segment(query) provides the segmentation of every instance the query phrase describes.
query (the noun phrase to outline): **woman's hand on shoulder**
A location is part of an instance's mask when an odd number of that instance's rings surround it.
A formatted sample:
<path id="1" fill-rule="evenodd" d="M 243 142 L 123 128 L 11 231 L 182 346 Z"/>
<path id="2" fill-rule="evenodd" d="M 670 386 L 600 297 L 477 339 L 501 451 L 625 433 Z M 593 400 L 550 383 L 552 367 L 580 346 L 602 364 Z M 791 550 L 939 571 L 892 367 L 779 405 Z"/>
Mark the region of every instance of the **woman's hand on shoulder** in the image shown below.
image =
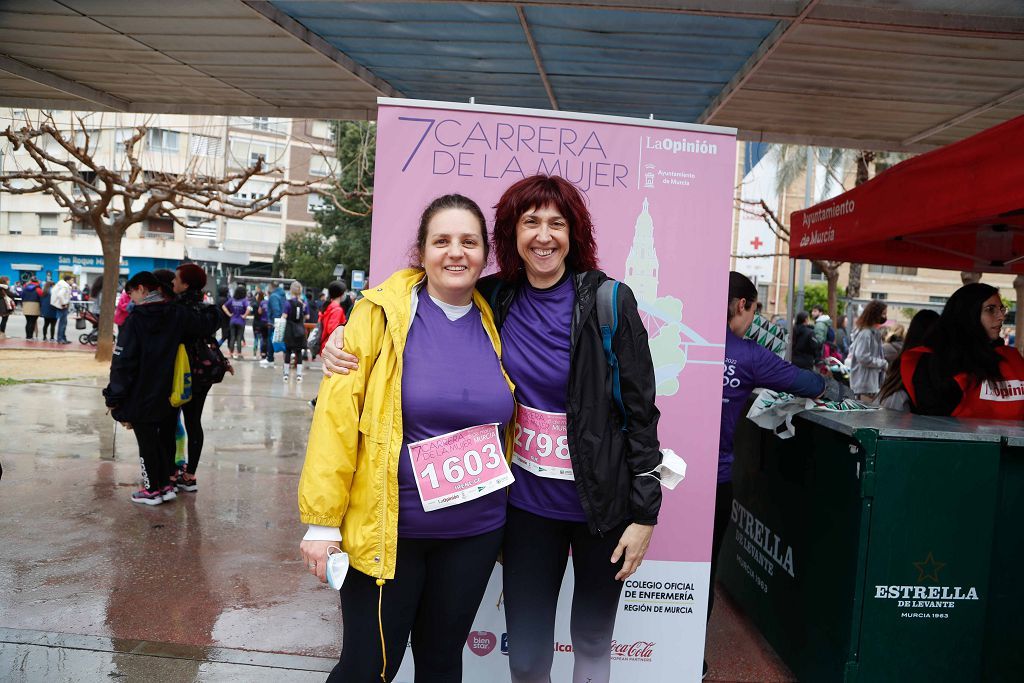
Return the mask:
<path id="1" fill-rule="evenodd" d="M 300 544 L 300 549 L 306 569 L 310 573 L 317 577 L 321 583 L 327 583 L 326 572 L 328 553 L 328 548 L 339 545 L 338 541 L 322 540 L 303 540 Z"/>
<path id="2" fill-rule="evenodd" d="M 614 579 L 623 581 L 635 573 L 640 566 L 647 551 L 655 526 L 632 523 L 625 529 L 610 559 L 612 563 L 618 562 L 620 558 L 624 557 L 623 566 L 616 575 Z"/>
<path id="3" fill-rule="evenodd" d="M 323 348 L 322 354 L 324 375 L 328 377 L 335 373 L 345 375 L 354 370 L 358 370 L 358 358 L 344 351 L 344 325 L 339 325 L 331 334 Z"/>

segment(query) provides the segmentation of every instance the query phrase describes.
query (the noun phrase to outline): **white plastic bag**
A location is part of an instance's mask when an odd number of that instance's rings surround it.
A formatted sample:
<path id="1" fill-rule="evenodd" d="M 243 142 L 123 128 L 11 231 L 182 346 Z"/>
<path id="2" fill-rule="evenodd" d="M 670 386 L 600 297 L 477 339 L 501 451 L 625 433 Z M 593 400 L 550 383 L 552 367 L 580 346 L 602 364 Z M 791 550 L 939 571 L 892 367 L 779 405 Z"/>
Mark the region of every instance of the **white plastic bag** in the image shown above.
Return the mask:
<path id="1" fill-rule="evenodd" d="M 760 427 L 771 430 L 780 438 L 785 439 L 790 438 L 796 433 L 792 421 L 793 415 L 806 409 L 807 399 L 786 393 L 763 389 L 757 397 L 748 412 L 747 417 Z M 784 423 L 785 429 L 779 429 Z"/>
<path id="2" fill-rule="evenodd" d="M 284 334 L 288 320 L 284 317 L 275 318 L 272 339 L 272 343 L 282 343 L 284 340 Z"/>

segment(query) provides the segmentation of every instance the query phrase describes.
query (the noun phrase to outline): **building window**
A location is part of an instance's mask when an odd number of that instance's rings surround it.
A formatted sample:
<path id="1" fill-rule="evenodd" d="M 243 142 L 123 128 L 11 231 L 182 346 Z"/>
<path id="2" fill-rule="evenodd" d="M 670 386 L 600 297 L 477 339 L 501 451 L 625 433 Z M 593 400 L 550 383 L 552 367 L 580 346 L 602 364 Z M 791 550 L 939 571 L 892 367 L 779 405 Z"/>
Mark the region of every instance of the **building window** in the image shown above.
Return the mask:
<path id="1" fill-rule="evenodd" d="M 310 175 L 314 176 L 325 177 L 335 173 L 337 163 L 335 159 L 319 155 L 313 155 L 310 160 Z"/>
<path id="2" fill-rule="evenodd" d="M 812 262 L 811 267 L 810 280 L 815 281 L 826 281 L 826 277 L 824 272 L 816 263 Z"/>
<path id="3" fill-rule="evenodd" d="M 175 153 L 179 151 L 179 134 L 178 132 L 161 129 L 149 129 L 147 132 L 147 146 L 152 151 L 173 152 Z"/>
<path id="4" fill-rule="evenodd" d="M 948 302 L 949 297 L 943 296 L 929 296 L 929 303 L 936 304 L 944 304 Z"/>
<path id="5" fill-rule="evenodd" d="M 39 214 L 39 221 L 40 235 L 45 236 L 57 236 L 59 232 L 59 227 L 60 215 L 55 213 L 48 213 L 44 214 Z"/>
<path id="6" fill-rule="evenodd" d="M 188 216 L 187 220 L 188 226 L 186 230 L 186 236 L 191 238 L 208 239 L 217 239 L 218 233 L 218 227 L 216 218 L 204 216 Z"/>
<path id="7" fill-rule="evenodd" d="M 145 220 L 143 235 L 145 237 L 157 237 L 163 239 L 173 239 L 174 235 L 174 223 L 173 219 L 164 217 L 152 217 Z"/>
<path id="8" fill-rule="evenodd" d="M 909 267 L 882 265 L 868 265 L 868 272 L 872 274 L 900 275 L 907 276 L 917 276 L 917 267 Z"/>
<path id="9" fill-rule="evenodd" d="M 190 150 L 191 154 L 199 156 L 220 156 L 223 150 L 222 139 L 217 137 L 204 135 L 192 134 L 190 140 Z"/>
<path id="10" fill-rule="evenodd" d="M 91 226 L 88 224 L 80 220 L 75 220 L 72 222 L 71 229 L 72 235 L 91 235 L 95 234 Z"/>
<path id="11" fill-rule="evenodd" d="M 314 137 L 334 141 L 333 128 L 330 121 L 322 120 L 315 120 L 312 122 L 311 133 Z"/>
<path id="12" fill-rule="evenodd" d="M 871 299 L 874 300 L 884 301 L 888 299 L 888 294 L 884 292 L 872 292 L 870 295 Z"/>
<path id="13" fill-rule="evenodd" d="M 307 212 L 314 215 L 318 210 L 323 208 L 326 203 L 323 197 L 318 194 L 314 193 L 307 196 Z"/>

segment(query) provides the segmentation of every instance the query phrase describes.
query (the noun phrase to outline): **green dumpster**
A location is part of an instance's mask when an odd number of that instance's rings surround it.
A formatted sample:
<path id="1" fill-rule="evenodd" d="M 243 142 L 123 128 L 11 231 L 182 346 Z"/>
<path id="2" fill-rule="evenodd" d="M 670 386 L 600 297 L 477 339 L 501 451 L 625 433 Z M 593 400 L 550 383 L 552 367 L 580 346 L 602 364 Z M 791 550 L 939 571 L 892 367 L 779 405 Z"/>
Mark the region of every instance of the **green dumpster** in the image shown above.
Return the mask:
<path id="1" fill-rule="evenodd" d="M 743 419 L 736 432 L 732 518 L 720 556 L 719 580 L 802 682 L 1024 681 L 1024 621 L 1016 616 L 1024 603 L 1024 581 L 1017 577 L 1024 555 L 1019 526 L 1024 523 L 1024 430 L 1010 424 L 925 417 L 886 411 L 835 413 L 811 411 L 796 416 L 796 436 L 785 441 Z"/>

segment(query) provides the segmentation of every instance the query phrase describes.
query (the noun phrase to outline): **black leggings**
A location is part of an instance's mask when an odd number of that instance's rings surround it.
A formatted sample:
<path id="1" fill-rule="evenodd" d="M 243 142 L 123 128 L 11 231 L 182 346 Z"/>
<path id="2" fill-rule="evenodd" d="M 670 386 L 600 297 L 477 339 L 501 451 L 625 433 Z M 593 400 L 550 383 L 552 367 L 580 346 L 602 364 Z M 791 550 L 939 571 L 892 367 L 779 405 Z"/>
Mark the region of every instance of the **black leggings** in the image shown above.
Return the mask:
<path id="1" fill-rule="evenodd" d="M 509 506 L 503 550 L 504 590 L 511 676 L 514 683 L 549 683 L 553 655 L 554 629 L 558 596 L 571 546 L 574 572 L 574 585 L 570 629 L 574 658 L 574 680 L 586 680 L 595 683 L 608 683 L 610 675 L 610 647 L 622 583 L 613 577 L 622 568 L 623 560 L 613 564 L 610 559 L 627 524 L 623 523 L 603 536 L 592 536 L 586 523 L 565 522 L 546 518 Z"/>
<path id="2" fill-rule="evenodd" d="M 460 683 L 462 679 L 462 655 L 468 635 L 501 547 L 503 530 L 457 539 L 398 539 L 395 579 L 378 588 L 376 579 L 350 568 L 341 590 L 343 621 L 343 646 L 339 662 L 328 677 L 328 683 L 373 683 L 379 681 L 382 668 L 381 635 L 378 620 L 378 599 L 386 647 L 386 678 L 389 682 L 397 675 L 411 635 L 416 683 Z"/>
<path id="3" fill-rule="evenodd" d="M 291 360 L 294 359 L 297 366 L 301 367 L 303 363 L 303 359 L 305 348 L 295 347 L 286 347 L 284 353 L 284 364 L 286 368 L 291 364 Z"/>
<path id="4" fill-rule="evenodd" d="M 25 315 L 26 327 L 26 339 L 33 339 L 37 328 L 37 321 L 39 317 L 38 315 Z"/>
<path id="5" fill-rule="evenodd" d="M 229 347 L 229 351 L 241 354 L 244 338 L 245 324 L 231 323 L 230 326 Z"/>
<path id="6" fill-rule="evenodd" d="M 143 487 L 151 491 L 159 490 L 168 485 L 173 466 L 175 437 L 177 426 L 177 413 L 171 410 L 166 417 L 154 422 L 133 423 L 132 428 L 138 443 L 142 473 Z"/>
<path id="7" fill-rule="evenodd" d="M 211 387 L 193 385 L 192 399 L 182 406 L 182 417 L 187 436 L 188 459 L 186 469 L 188 474 L 195 475 L 202 451 L 204 440 L 204 434 L 201 419 L 206 399 Z"/>
<path id="8" fill-rule="evenodd" d="M 54 338 L 56 334 L 57 318 L 48 318 L 44 317 L 44 323 L 42 332 L 42 336 L 45 340 L 48 335 L 50 339 Z M 49 329 L 49 336 L 47 332 Z"/>
<path id="9" fill-rule="evenodd" d="M 733 485 L 731 481 L 717 484 L 713 531 L 713 539 L 707 617 L 709 623 L 714 605 L 715 589 L 715 580 L 718 563 L 718 557 L 730 519 L 733 496 Z"/>
<path id="10" fill-rule="evenodd" d="M 6 333 L 6 329 L 9 317 L 9 314 L 3 316 L 0 319 L 0 333 Z"/>

